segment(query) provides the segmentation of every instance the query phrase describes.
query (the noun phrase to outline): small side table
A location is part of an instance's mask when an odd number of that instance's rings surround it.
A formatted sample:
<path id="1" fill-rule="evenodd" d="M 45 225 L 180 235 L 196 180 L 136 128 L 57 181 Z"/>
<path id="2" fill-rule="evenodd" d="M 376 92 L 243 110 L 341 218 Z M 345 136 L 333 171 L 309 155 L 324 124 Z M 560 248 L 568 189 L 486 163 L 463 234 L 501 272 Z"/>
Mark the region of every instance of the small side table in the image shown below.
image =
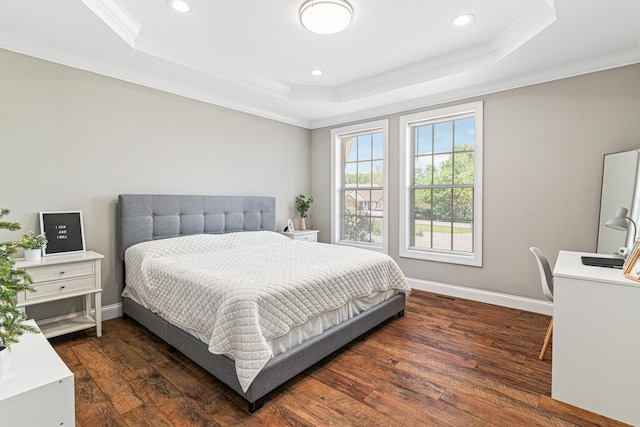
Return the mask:
<path id="1" fill-rule="evenodd" d="M 33 286 L 37 291 L 32 293 L 24 291 L 18 294 L 16 300 L 16 307 L 25 310 L 27 306 L 81 296 L 84 296 L 84 310 L 82 314 L 76 316 L 66 317 L 50 322 L 41 322 L 40 327 L 45 337 L 49 338 L 95 326 L 98 338 L 102 335 L 101 322 L 101 260 L 105 257 L 97 252 L 89 251 L 86 252 L 42 257 L 40 261 L 33 262 L 16 259 L 15 268 L 25 269 L 33 279 Z M 91 317 L 92 295 L 95 302 L 95 316 Z"/>
<path id="2" fill-rule="evenodd" d="M 280 233 L 294 240 L 301 241 L 313 242 L 317 242 L 317 235 L 320 230 L 298 230 L 291 232 L 282 232 Z"/>

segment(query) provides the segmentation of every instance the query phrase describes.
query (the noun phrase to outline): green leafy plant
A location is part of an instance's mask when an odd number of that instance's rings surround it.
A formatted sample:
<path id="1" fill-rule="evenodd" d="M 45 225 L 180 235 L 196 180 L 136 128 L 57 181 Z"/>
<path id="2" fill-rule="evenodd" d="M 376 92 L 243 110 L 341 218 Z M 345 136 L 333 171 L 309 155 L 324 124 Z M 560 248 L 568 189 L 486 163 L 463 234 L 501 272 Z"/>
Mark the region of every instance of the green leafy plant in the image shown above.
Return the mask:
<path id="1" fill-rule="evenodd" d="M 304 195 L 301 194 L 296 197 L 296 208 L 301 218 L 305 218 L 307 217 L 307 213 L 310 207 L 314 200 L 313 197 L 308 197 L 308 198 Z"/>
<path id="2" fill-rule="evenodd" d="M 19 246 L 25 249 L 45 249 L 47 246 L 47 239 L 45 233 L 36 234 L 31 230 L 28 234 L 23 234 L 21 239 L 18 242 L 18 246 Z"/>
<path id="3" fill-rule="evenodd" d="M 19 341 L 18 337 L 25 333 L 37 333 L 38 329 L 32 326 L 23 323 L 27 318 L 26 313 L 14 307 L 14 302 L 18 293 L 24 291 L 33 292 L 36 290 L 31 285 L 32 279 L 24 269 L 15 269 L 15 261 L 10 256 L 16 252 L 19 245 L 19 241 L 8 241 L 0 243 L 0 345 L 8 346 Z M 0 222 L 0 230 L 16 231 L 20 229 L 20 224 L 11 222 Z M 10 213 L 8 209 L 1 208 L 0 211 L 0 219 Z"/>

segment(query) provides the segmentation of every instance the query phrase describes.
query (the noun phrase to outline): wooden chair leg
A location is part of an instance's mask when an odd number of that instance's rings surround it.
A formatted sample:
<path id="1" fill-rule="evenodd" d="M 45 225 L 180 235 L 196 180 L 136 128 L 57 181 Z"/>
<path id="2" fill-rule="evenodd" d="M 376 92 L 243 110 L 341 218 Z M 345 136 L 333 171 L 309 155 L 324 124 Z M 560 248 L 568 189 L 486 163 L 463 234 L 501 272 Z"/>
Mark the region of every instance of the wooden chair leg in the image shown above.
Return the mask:
<path id="1" fill-rule="evenodd" d="M 553 324 L 553 317 L 552 317 L 549 323 L 543 346 L 541 352 L 539 356 L 539 360 L 543 360 L 545 354 L 549 345 L 552 336 Z"/>

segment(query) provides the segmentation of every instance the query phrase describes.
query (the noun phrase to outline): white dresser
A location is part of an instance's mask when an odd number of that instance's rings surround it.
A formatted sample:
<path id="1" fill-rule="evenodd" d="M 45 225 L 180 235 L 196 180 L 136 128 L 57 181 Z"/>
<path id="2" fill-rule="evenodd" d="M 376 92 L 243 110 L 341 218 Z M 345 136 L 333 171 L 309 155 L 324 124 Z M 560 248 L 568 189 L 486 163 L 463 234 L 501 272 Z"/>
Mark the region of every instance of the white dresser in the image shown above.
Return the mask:
<path id="1" fill-rule="evenodd" d="M 24 334 L 19 339 L 20 341 L 11 347 L 11 359 L 8 372 L 4 380 L 0 381 L 0 426 L 57 426 L 70 427 L 75 425 L 74 389 L 74 377 L 72 373 L 60 358 L 42 334 Z M 37 326 L 32 319 L 25 323 Z"/>
<path id="2" fill-rule="evenodd" d="M 64 312 L 54 321 L 45 323 L 41 322 L 40 327 L 44 334 L 48 338 L 95 326 L 97 335 L 101 337 L 101 261 L 104 256 L 91 250 L 86 252 L 44 257 L 39 261 L 29 262 L 22 260 L 16 260 L 16 268 L 24 269 L 31 275 L 36 292 L 22 292 L 17 295 L 16 307 L 23 309 L 29 306 L 80 296 L 84 297 L 84 309 L 81 315 L 67 316 Z M 91 316 L 92 302 L 92 296 L 94 300 L 95 315 Z"/>
<path id="3" fill-rule="evenodd" d="M 552 369 L 552 398 L 630 424 L 640 426 L 640 283 L 625 278 L 621 270 L 602 267 L 586 266 L 581 263 L 581 256 L 604 256 L 585 253 L 560 251 L 554 270 L 554 317 Z"/>

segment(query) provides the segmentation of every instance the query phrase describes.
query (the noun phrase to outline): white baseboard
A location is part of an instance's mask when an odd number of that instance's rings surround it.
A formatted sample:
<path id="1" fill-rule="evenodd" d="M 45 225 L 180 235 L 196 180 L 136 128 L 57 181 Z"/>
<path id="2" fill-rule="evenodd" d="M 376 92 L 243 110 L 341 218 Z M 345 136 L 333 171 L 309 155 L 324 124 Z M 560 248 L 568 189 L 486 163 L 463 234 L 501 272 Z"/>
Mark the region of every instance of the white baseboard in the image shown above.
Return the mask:
<path id="1" fill-rule="evenodd" d="M 102 319 L 103 321 L 112 319 L 123 316 L 123 303 L 118 303 L 105 306 L 102 307 Z"/>
<path id="2" fill-rule="evenodd" d="M 553 305 L 551 302 L 489 291 L 423 280 L 419 279 L 407 278 L 412 289 L 420 290 L 448 296 L 461 298 L 490 304 L 532 312 L 551 316 L 553 312 Z"/>
<path id="3" fill-rule="evenodd" d="M 551 302 L 516 296 L 494 292 L 441 283 L 419 279 L 407 278 L 412 289 L 435 293 L 448 296 L 461 298 L 495 305 L 548 315 L 552 315 L 553 311 L 553 305 Z M 102 320 L 104 321 L 123 316 L 123 303 L 116 303 L 102 307 Z M 81 314 L 82 313 L 72 313 L 47 319 L 39 320 L 37 324 L 45 324 L 60 320 L 66 319 Z M 92 309 L 92 316 L 96 312 Z"/>

